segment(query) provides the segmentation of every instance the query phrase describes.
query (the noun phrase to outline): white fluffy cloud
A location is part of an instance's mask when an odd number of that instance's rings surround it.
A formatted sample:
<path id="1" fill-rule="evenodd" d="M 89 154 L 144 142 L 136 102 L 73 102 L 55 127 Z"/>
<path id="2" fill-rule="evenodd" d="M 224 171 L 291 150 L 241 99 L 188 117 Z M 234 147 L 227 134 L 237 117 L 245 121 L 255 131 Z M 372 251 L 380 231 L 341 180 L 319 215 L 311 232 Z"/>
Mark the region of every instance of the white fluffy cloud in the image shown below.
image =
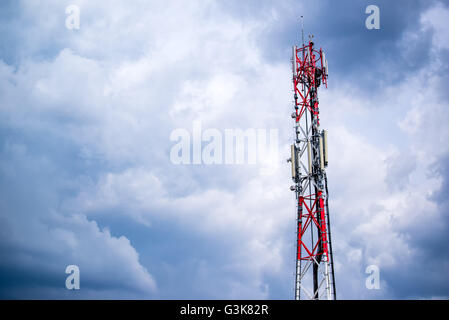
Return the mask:
<path id="1" fill-rule="evenodd" d="M 105 228 L 100 228 L 95 221 L 91 221 L 78 211 L 69 215 L 59 212 L 57 204 L 61 196 L 54 193 L 62 184 L 66 186 L 70 182 L 56 176 L 60 171 L 56 169 L 49 156 L 35 156 L 25 145 L 15 144 L 7 142 L 2 151 L 3 157 L 0 167 L 4 183 L 9 186 L 3 193 L 5 197 L 1 205 L 2 234 L 1 239 L 2 246 L 0 267 L 4 270 L 9 270 L 11 266 L 15 266 L 8 278 L 24 283 L 26 291 L 19 285 L 8 285 L 8 281 L 4 282 L 0 292 L 3 297 L 23 298 L 72 298 L 80 297 L 100 298 L 137 297 L 141 296 L 152 297 L 156 291 L 156 283 L 151 274 L 140 264 L 139 255 L 125 236 L 115 237 Z M 65 289 L 65 266 L 75 264 L 80 268 L 82 291 L 73 293 Z M 34 177 L 31 182 L 28 177 Z"/>

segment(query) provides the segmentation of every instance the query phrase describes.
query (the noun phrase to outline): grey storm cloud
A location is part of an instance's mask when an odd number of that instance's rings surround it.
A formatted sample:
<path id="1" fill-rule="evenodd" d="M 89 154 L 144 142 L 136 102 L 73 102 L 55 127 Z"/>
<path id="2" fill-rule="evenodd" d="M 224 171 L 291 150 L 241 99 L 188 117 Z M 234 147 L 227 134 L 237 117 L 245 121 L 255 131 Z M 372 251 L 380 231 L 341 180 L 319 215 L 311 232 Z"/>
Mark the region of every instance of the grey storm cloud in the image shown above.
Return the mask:
<path id="1" fill-rule="evenodd" d="M 289 188 L 289 169 L 284 160 L 292 134 L 289 116 L 291 112 L 290 53 L 292 44 L 300 42 L 300 15 L 305 15 L 305 29 L 326 52 L 330 65 L 329 89 L 320 91 L 322 126 L 329 129 L 330 148 L 329 183 L 338 298 L 448 298 L 448 281 L 440 276 L 449 262 L 447 255 L 447 163 L 449 131 L 444 124 L 449 120 L 446 92 L 449 8 L 440 1 L 375 1 L 381 12 L 380 30 L 365 29 L 365 9 L 372 1 L 286 1 L 281 3 L 265 1 L 189 1 L 180 6 L 178 1 L 111 1 L 106 4 L 80 1 L 4 1 L 0 13 L 0 193 L 0 298 L 255 298 L 292 299 L 294 264 L 294 200 Z M 204 129 L 258 128 L 279 130 L 279 157 L 277 165 L 174 165 L 170 160 L 170 132 L 179 127 L 191 132 L 193 121 L 200 120 Z M 77 264 L 81 272 L 81 289 L 75 292 L 64 289 L 66 265 Z M 65 29 L 65 7 L 73 3 L 81 8 L 80 30 Z M 367 290 L 365 268 L 372 264 L 380 266 L 381 290 Z"/>

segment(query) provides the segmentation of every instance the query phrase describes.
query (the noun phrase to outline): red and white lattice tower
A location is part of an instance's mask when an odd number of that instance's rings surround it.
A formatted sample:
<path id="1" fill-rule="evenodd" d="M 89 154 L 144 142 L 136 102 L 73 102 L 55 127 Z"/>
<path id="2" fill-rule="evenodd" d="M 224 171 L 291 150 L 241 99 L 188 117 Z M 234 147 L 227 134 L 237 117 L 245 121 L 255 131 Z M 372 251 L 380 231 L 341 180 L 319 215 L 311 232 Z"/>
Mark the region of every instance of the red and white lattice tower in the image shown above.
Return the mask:
<path id="1" fill-rule="evenodd" d="M 293 73 L 294 103 L 295 112 L 291 115 L 295 122 L 295 140 L 291 147 L 292 178 L 294 183 L 290 190 L 295 191 L 297 203 L 296 275 L 295 280 L 295 299 L 336 299 L 335 281 L 328 204 L 327 179 L 325 170 L 328 161 L 327 146 L 327 132 L 320 129 L 318 89 L 321 85 L 327 87 L 328 69 L 324 52 L 315 48 L 311 36 L 308 44 L 304 44 L 300 47 L 293 46 L 292 69 Z"/>

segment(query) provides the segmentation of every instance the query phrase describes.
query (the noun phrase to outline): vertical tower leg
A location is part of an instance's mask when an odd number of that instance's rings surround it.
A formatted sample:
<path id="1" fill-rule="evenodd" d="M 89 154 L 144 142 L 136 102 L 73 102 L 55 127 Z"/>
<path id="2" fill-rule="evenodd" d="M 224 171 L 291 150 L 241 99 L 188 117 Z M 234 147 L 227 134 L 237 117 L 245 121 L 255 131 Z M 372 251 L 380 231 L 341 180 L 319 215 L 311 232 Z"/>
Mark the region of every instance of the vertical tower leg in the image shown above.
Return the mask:
<path id="1" fill-rule="evenodd" d="M 300 196 L 298 201 L 297 220 L 297 241 L 296 245 L 297 249 L 296 256 L 296 269 L 295 292 L 295 300 L 299 300 L 300 299 L 301 281 L 301 249 L 302 227 L 302 203 L 305 199 L 301 196 Z"/>

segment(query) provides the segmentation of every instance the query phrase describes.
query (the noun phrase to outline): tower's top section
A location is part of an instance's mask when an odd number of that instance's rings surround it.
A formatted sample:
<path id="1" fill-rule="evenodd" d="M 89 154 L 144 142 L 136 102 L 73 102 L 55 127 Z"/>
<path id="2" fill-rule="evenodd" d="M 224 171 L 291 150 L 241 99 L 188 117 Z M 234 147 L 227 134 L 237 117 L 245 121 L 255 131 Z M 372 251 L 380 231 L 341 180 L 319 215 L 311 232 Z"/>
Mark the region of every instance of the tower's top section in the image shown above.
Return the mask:
<path id="1" fill-rule="evenodd" d="M 317 125 L 319 124 L 318 111 L 318 105 L 317 92 L 322 82 L 327 89 L 328 69 L 328 63 L 322 48 L 316 49 L 313 40 L 313 36 L 310 36 L 308 44 L 303 44 L 301 47 L 293 46 L 292 57 L 292 68 L 294 92 L 296 115 L 296 122 L 299 122 L 305 111 L 308 110 L 316 116 Z"/>
<path id="2" fill-rule="evenodd" d="M 319 50 L 315 48 L 313 40 L 313 35 L 309 35 L 309 44 L 303 44 L 302 47 L 293 46 L 293 53 L 292 60 L 293 76 L 300 78 L 296 80 L 302 80 L 301 76 L 309 75 L 313 71 L 319 70 L 320 78 L 322 74 L 322 79 L 327 89 L 328 67 L 328 62 L 325 56 L 324 52 L 321 47 Z"/>

